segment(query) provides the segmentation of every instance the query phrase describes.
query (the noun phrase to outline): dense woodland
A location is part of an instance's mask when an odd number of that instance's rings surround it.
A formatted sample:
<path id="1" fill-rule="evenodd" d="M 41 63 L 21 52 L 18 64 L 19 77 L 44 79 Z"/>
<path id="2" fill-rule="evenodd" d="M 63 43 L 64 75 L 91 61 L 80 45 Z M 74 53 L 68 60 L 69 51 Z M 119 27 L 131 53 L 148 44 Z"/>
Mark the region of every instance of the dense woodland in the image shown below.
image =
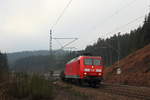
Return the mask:
<path id="1" fill-rule="evenodd" d="M 0 82 L 6 80 L 8 77 L 8 66 L 7 59 L 7 55 L 5 54 L 0 53 Z"/>
<path id="2" fill-rule="evenodd" d="M 121 34 L 123 33 L 118 34 L 106 39 L 99 38 L 95 44 L 87 46 L 84 51 L 71 52 L 61 51 L 61 55 L 56 52 L 52 55 L 41 55 L 37 56 L 33 55 L 32 56 L 23 58 L 16 60 L 14 64 L 12 69 L 14 69 L 18 71 L 22 71 L 33 72 L 31 71 L 43 72 L 51 70 L 62 70 L 67 62 L 68 61 L 73 58 L 83 53 L 90 53 L 95 56 L 102 56 L 104 59 L 106 67 L 111 65 L 119 59 L 121 59 L 125 57 L 131 53 L 141 48 L 150 43 L 150 13 L 146 16 L 142 26 L 139 26 L 137 29 L 133 30 L 132 29 L 130 33 Z"/>

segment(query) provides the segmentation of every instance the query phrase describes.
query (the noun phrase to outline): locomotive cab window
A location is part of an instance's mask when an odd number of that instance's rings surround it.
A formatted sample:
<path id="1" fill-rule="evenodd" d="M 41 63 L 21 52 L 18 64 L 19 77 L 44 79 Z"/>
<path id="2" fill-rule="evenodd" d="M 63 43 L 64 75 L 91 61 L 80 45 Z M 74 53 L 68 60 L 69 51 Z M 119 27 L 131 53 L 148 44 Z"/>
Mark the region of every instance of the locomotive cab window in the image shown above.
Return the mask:
<path id="1" fill-rule="evenodd" d="M 84 59 L 84 64 L 87 65 L 92 65 L 92 59 Z"/>
<path id="2" fill-rule="evenodd" d="M 97 59 L 93 59 L 93 65 L 101 65 L 101 61 Z"/>
<path id="3" fill-rule="evenodd" d="M 97 59 L 84 59 L 84 64 L 87 65 L 97 65 L 97 66 L 101 65 L 101 61 Z"/>

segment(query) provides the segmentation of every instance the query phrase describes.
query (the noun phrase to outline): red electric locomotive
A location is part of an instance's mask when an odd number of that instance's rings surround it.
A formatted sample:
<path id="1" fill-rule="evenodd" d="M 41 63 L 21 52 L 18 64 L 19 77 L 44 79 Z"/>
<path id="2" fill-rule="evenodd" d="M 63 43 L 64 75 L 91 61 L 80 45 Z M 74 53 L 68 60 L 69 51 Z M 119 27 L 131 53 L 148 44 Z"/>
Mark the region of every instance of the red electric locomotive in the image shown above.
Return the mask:
<path id="1" fill-rule="evenodd" d="M 91 86 L 95 86 L 101 82 L 103 74 L 103 69 L 104 67 L 102 57 L 88 56 L 80 56 L 78 57 L 77 57 L 73 59 L 66 64 L 66 67 L 64 73 L 64 80 L 73 82 L 81 84 L 83 83 L 87 83 Z"/>

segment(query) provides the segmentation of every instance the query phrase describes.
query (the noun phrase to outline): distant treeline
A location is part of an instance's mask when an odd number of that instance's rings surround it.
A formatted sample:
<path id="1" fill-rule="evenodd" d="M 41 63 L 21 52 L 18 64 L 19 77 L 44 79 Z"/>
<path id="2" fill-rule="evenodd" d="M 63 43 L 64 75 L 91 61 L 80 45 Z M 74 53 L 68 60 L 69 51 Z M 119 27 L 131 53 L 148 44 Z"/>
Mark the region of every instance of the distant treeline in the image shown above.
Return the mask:
<path id="1" fill-rule="evenodd" d="M 135 51 L 139 49 L 144 47 L 146 45 L 150 43 L 150 12 L 145 18 L 145 20 L 143 25 L 138 27 L 137 29 L 130 31 L 130 33 L 127 33 L 123 35 L 118 34 L 106 39 L 99 38 L 97 42 L 92 45 L 87 46 L 85 50 L 85 52 L 89 52 L 96 56 L 100 56 L 104 57 L 106 65 L 110 65 L 117 61 L 119 55 L 119 59 L 126 57 L 126 56 Z"/>
<path id="2" fill-rule="evenodd" d="M 48 55 L 44 56 L 44 55 L 31 56 L 23 58 L 16 60 L 13 66 L 12 65 L 12 70 L 14 70 L 18 72 L 29 72 L 29 73 L 33 72 L 38 73 L 42 73 L 40 74 L 54 70 L 62 70 L 67 62 L 67 61 L 76 56 L 75 53 L 72 52 L 72 53 L 67 52 L 69 53 L 64 52 L 64 54 L 60 54 L 58 55 L 56 54 L 52 55 Z"/>
<path id="3" fill-rule="evenodd" d="M 7 56 L 6 54 L 2 54 L 0 51 L 0 82 L 6 80 L 8 77 L 8 69 Z"/>

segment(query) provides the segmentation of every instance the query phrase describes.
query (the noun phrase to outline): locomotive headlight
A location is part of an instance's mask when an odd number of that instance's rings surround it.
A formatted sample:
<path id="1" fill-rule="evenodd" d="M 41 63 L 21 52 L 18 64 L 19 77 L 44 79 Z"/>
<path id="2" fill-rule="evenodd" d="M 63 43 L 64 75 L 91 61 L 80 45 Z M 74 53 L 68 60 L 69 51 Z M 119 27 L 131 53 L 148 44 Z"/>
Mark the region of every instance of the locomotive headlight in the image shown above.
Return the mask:
<path id="1" fill-rule="evenodd" d="M 89 72 L 91 70 L 86 68 L 85 67 L 84 71 Z"/>
<path id="2" fill-rule="evenodd" d="M 98 73 L 99 76 L 103 75 L 101 74 L 103 73 Z"/>
<path id="3" fill-rule="evenodd" d="M 102 69 L 96 69 L 96 72 L 102 72 Z"/>

